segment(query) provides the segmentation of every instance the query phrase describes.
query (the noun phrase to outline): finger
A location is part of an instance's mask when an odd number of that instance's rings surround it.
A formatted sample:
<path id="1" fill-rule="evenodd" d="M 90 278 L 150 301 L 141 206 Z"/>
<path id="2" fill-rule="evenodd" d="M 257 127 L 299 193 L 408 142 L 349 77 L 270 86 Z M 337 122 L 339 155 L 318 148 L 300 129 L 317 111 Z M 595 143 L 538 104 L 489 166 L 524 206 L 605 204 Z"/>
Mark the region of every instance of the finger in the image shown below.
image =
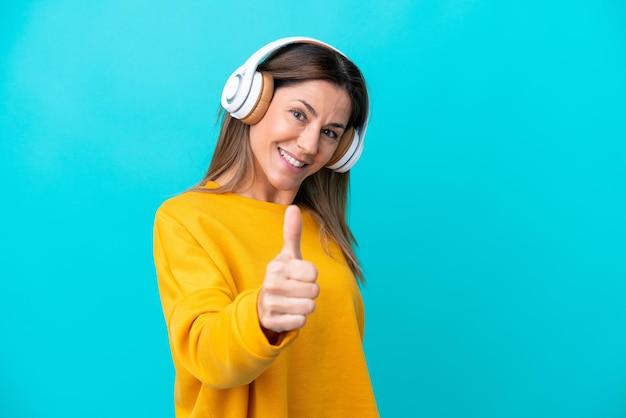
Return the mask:
<path id="1" fill-rule="evenodd" d="M 303 298 L 314 299 L 318 297 L 320 292 L 319 285 L 314 282 L 308 282 L 296 280 L 286 280 L 281 282 L 269 281 L 263 284 L 263 288 L 264 292 L 275 297 L 294 298 Z"/>
<path id="2" fill-rule="evenodd" d="M 314 312 L 316 305 L 314 300 L 306 298 L 286 298 L 283 302 L 281 307 L 283 312 L 276 311 L 279 313 L 286 315 L 308 315 Z"/>
<path id="3" fill-rule="evenodd" d="M 265 328 L 279 333 L 281 332 L 295 330 L 301 328 L 305 325 L 307 317 L 306 315 L 288 314 L 290 315 L 278 315 L 266 318 L 261 318 L 261 325 Z"/>
<path id="4" fill-rule="evenodd" d="M 283 270 L 286 277 L 290 279 L 305 282 L 316 282 L 318 275 L 318 271 L 314 264 L 308 261 L 295 259 L 286 261 Z"/>
<path id="5" fill-rule="evenodd" d="M 300 246 L 302 230 L 302 218 L 300 210 L 296 205 L 289 205 L 285 211 L 284 226 L 284 245 L 281 253 L 287 255 L 291 258 L 302 259 Z"/>
<path id="6" fill-rule="evenodd" d="M 268 296 L 262 300 L 263 306 L 263 311 L 270 316 L 291 315 L 308 315 L 314 312 L 317 303 L 312 299 L 295 297 L 278 297 Z"/>

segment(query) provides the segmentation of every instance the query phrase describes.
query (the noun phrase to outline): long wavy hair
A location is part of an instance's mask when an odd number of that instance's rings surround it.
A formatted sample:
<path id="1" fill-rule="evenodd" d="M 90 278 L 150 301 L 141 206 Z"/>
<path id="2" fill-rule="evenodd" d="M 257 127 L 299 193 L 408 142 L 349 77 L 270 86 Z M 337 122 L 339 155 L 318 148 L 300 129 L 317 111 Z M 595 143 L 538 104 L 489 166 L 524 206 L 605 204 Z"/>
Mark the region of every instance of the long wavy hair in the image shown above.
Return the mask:
<path id="1" fill-rule="evenodd" d="M 366 122 L 369 105 L 369 100 L 366 84 L 362 73 L 351 61 L 341 54 L 328 48 L 316 44 L 294 43 L 283 47 L 271 54 L 259 65 L 258 70 L 269 73 L 274 78 L 274 90 L 287 86 L 310 80 L 321 80 L 326 81 L 346 90 L 351 100 L 352 110 L 346 129 L 362 127 Z M 327 239 L 333 239 L 341 250 L 350 268 L 357 279 L 364 283 L 363 273 L 355 250 L 357 242 L 347 223 L 347 212 L 349 188 L 349 172 L 339 173 L 325 167 L 304 180 L 297 193 L 293 203 L 310 212 L 320 227 L 320 236 L 327 249 Z M 222 111 L 220 116 L 221 128 L 216 147 L 208 171 L 200 183 L 194 190 L 212 193 L 236 192 L 244 189 L 254 181 L 254 162 L 249 139 L 249 126 Z M 203 187 L 208 181 L 213 181 L 227 173 L 229 180 L 214 189 L 207 189 Z"/>

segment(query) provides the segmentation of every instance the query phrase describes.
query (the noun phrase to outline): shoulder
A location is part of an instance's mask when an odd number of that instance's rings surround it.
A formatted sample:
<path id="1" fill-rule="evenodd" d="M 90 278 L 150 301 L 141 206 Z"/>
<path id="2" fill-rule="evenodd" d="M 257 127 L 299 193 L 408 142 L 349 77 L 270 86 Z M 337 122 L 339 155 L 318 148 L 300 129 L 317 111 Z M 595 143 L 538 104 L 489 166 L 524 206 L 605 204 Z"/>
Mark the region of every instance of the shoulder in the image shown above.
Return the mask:
<path id="1" fill-rule="evenodd" d="M 216 206 L 219 206 L 219 200 L 225 199 L 225 196 L 218 194 L 192 190 L 184 192 L 176 196 L 167 199 L 158 207 L 155 215 L 157 219 L 163 218 L 178 219 L 183 219 L 199 212 L 211 212 L 215 210 Z"/>
<path id="2" fill-rule="evenodd" d="M 190 189 L 172 197 L 170 197 L 161 203 L 157 210 L 157 214 L 166 213 L 173 211 L 182 210 L 200 206 L 210 205 L 216 198 L 224 197 L 220 194 L 205 191 L 215 188 L 213 185 L 214 183 L 210 182 L 203 186 Z"/>

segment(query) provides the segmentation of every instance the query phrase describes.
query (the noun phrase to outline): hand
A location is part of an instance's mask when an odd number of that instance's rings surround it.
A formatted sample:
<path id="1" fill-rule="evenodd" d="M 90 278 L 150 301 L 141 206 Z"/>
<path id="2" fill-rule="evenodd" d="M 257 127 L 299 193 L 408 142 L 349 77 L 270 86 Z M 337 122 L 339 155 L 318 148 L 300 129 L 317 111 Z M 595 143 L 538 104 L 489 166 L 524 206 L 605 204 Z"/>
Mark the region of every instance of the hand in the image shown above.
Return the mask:
<path id="1" fill-rule="evenodd" d="M 258 299 L 257 308 L 260 323 L 270 342 L 276 337 L 276 333 L 298 329 L 305 325 L 307 316 L 315 310 L 315 299 L 319 294 L 319 287 L 316 282 L 317 276 L 317 269 L 312 263 L 302 260 L 300 244 L 302 229 L 302 219 L 300 210 L 297 206 L 291 205 L 286 209 L 284 223 L 284 245 L 280 253 L 267 265 L 266 274 Z"/>

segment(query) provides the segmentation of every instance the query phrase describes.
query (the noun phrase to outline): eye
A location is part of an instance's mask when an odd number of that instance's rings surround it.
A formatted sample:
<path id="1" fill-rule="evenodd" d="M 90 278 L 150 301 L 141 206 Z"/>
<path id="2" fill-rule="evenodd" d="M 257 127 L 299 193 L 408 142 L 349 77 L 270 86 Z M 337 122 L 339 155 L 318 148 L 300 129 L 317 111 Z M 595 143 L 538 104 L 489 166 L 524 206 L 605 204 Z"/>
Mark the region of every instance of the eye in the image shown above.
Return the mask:
<path id="1" fill-rule="evenodd" d="M 291 109 L 290 111 L 293 116 L 298 120 L 302 121 L 306 121 L 307 120 L 307 116 L 306 115 L 301 109 Z"/>
<path id="2" fill-rule="evenodd" d="M 339 135 L 334 131 L 330 129 L 327 128 L 327 129 L 322 130 L 323 134 L 332 139 L 335 140 L 339 139 Z"/>

